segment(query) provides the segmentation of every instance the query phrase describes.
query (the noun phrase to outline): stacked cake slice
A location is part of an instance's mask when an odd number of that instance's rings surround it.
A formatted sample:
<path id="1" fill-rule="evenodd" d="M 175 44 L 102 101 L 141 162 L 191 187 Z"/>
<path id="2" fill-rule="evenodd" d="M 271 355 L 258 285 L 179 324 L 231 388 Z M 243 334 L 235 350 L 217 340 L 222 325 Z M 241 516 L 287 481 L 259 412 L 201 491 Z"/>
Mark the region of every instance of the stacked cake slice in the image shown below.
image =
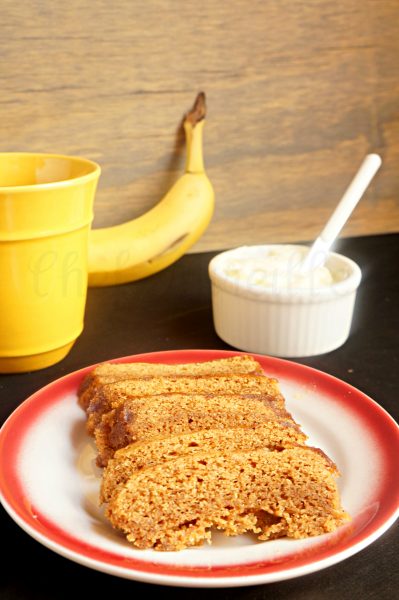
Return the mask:
<path id="1" fill-rule="evenodd" d="M 249 355 L 198 363 L 176 364 L 135 363 L 125 364 L 104 364 L 97 367 L 84 379 L 79 391 L 79 403 L 86 412 L 88 432 L 94 436 L 98 451 L 97 463 L 104 468 L 100 500 L 107 503 L 106 514 L 114 527 L 123 531 L 137 547 L 162 550 L 179 550 L 211 539 L 211 528 L 219 528 L 229 536 L 252 530 L 262 540 L 283 536 L 298 538 L 321 534 L 335 529 L 349 517 L 341 508 L 336 482 L 337 470 L 333 462 L 320 450 L 306 446 L 306 436 L 287 411 L 276 380 L 263 374 L 261 366 Z"/>

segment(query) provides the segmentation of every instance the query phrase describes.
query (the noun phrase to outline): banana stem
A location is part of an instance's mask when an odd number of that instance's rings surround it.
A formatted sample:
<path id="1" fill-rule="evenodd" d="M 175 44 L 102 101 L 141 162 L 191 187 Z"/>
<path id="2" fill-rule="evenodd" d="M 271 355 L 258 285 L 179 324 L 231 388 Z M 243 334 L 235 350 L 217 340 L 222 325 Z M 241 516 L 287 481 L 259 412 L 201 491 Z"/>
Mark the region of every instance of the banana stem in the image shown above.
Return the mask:
<path id="1" fill-rule="evenodd" d="M 206 112 L 205 94 L 201 92 L 197 97 L 192 110 L 185 116 L 184 126 L 186 137 L 187 152 L 186 159 L 186 172 L 193 173 L 204 173 L 203 148 L 203 129 Z"/>

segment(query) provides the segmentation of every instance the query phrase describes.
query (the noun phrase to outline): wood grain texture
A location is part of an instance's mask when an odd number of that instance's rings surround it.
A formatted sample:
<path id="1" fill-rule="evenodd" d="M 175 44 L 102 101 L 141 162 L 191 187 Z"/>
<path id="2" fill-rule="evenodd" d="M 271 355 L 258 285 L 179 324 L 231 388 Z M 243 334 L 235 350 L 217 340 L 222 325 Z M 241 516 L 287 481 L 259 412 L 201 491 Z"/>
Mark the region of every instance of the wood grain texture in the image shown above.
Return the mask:
<path id="1" fill-rule="evenodd" d="M 226 3 L 167 0 L 94 0 L 90 2 L 37 0 L 18 4 L 11 0 L 1 0 L 0 73 L 0 151 L 48 151 L 81 155 L 99 161 L 103 170 L 95 205 L 95 226 L 111 225 L 132 218 L 155 204 L 178 176 L 184 164 L 184 142 L 180 121 L 200 88 L 207 92 L 209 111 L 205 135 L 206 167 L 216 190 L 217 206 L 213 222 L 194 250 L 218 249 L 239 244 L 311 239 L 318 233 L 366 152 L 379 151 L 385 160 L 380 173 L 344 230 L 346 235 L 399 231 L 399 5 L 397 0 L 235 0 Z"/>

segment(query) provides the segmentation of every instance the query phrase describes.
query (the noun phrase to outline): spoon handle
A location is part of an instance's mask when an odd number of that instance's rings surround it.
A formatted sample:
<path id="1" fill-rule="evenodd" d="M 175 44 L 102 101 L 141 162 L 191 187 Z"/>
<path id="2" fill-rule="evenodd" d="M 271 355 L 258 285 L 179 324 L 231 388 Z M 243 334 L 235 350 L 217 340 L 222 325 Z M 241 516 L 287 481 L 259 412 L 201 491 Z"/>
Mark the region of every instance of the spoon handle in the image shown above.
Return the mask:
<path id="1" fill-rule="evenodd" d="M 379 155 L 375 154 L 369 154 L 364 159 L 358 171 L 345 192 L 318 238 L 315 241 L 301 265 L 302 274 L 322 265 L 325 261 L 329 250 L 357 204 L 363 195 L 380 166 L 382 161 Z"/>

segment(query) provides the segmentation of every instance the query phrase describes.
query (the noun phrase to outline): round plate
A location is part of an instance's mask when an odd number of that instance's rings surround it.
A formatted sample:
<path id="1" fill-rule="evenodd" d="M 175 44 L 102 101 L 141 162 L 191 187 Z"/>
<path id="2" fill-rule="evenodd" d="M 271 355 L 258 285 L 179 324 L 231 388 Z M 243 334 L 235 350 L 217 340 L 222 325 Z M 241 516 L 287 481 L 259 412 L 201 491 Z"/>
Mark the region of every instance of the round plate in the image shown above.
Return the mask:
<path id="1" fill-rule="evenodd" d="M 339 482 L 343 507 L 352 515 L 352 521 L 331 534 L 300 540 L 281 539 L 259 543 L 251 534 L 230 538 L 215 532 L 212 544 L 176 552 L 158 552 L 133 548 L 104 518 L 98 503 L 100 472 L 94 465 L 95 449 L 85 430 L 85 416 L 77 404 L 77 389 L 82 378 L 93 366 L 72 373 L 44 387 L 24 402 L 9 418 L 0 432 L 0 497 L 4 506 L 14 520 L 35 539 L 56 552 L 83 565 L 118 576 L 158 584 L 197 587 L 224 587 L 267 583 L 299 576 L 330 566 L 356 553 L 374 541 L 395 521 L 399 513 L 399 427 L 381 407 L 361 392 L 334 377 L 308 367 L 280 359 L 254 355 L 267 374 L 278 378 L 289 410 L 309 436 L 309 444 L 320 447 L 337 463 L 342 475 Z M 187 350 L 136 355 L 119 359 L 115 362 L 153 362 L 176 363 L 204 361 L 240 354 L 227 351 Z"/>

